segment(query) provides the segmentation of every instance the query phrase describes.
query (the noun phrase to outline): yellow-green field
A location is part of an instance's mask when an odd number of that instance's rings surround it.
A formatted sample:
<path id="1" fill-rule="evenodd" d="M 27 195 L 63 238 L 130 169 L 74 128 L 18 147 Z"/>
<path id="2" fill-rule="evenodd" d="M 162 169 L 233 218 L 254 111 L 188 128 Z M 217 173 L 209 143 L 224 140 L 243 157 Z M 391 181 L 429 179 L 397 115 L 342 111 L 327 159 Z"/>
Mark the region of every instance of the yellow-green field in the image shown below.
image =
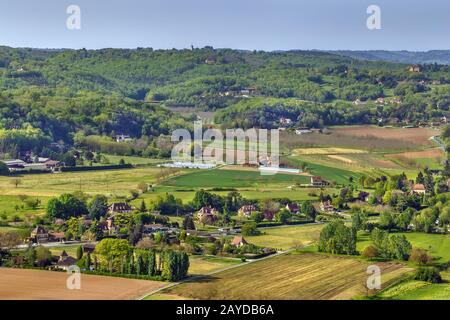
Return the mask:
<path id="1" fill-rule="evenodd" d="M 350 299 L 356 296 L 363 296 L 368 293 L 366 287 L 368 263 L 351 257 L 339 257 L 305 253 L 303 254 L 286 254 L 247 264 L 242 266 L 190 281 L 162 291 L 162 293 L 191 299 L 201 299 L 224 300 L 234 299 L 267 300 L 325 300 Z M 400 264 L 383 262 L 378 264 L 382 271 L 382 286 L 385 287 L 393 283 L 410 271 L 410 269 Z"/>
<path id="2" fill-rule="evenodd" d="M 286 250 L 311 244 L 318 241 L 320 233 L 324 225 L 320 224 L 315 224 L 313 225 L 304 225 L 280 227 L 274 227 L 261 229 L 262 234 L 258 236 L 250 236 L 245 238 L 248 242 L 259 246 L 275 248 L 281 250 Z"/>
<path id="3" fill-rule="evenodd" d="M 190 261 L 189 274 L 193 276 L 198 275 L 205 275 L 211 272 L 221 270 L 227 267 L 240 264 L 242 262 L 238 259 L 226 258 L 215 257 L 209 256 L 190 256 Z"/>
<path id="4" fill-rule="evenodd" d="M 408 300 L 450 300 L 450 271 L 440 273 L 444 281 L 444 282 L 440 284 L 433 284 L 421 281 L 412 280 L 403 282 L 390 288 L 389 288 L 380 294 L 379 297 L 383 299 Z"/>
<path id="5" fill-rule="evenodd" d="M 100 193 L 112 195 L 128 195 L 129 189 L 136 189 L 138 183 L 143 182 L 151 184 L 155 183 L 157 173 L 162 169 L 149 167 L 118 170 L 75 172 L 70 172 L 50 174 L 25 174 L 21 176 L 8 177 L 0 176 L 0 194 L 5 195 L 53 196 L 68 192 L 82 191 L 88 194 L 100 194 Z M 16 187 L 12 184 L 13 179 L 19 179 L 21 183 Z"/>

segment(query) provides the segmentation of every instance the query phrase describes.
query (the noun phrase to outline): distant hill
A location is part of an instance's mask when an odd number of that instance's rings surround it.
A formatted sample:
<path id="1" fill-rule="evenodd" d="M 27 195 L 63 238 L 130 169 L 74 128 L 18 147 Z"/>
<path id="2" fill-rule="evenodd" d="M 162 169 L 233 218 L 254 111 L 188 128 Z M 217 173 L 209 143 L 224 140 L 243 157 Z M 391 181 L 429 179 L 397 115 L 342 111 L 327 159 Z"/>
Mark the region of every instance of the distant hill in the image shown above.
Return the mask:
<path id="1" fill-rule="evenodd" d="M 345 51 L 328 51 L 326 52 L 337 54 L 343 56 L 349 57 L 354 59 L 370 61 L 381 61 L 401 63 L 410 64 L 435 64 L 433 63 L 441 64 L 450 65 L 450 50 L 436 50 L 424 52 L 396 51 L 386 51 L 382 50 L 370 51 Z"/>

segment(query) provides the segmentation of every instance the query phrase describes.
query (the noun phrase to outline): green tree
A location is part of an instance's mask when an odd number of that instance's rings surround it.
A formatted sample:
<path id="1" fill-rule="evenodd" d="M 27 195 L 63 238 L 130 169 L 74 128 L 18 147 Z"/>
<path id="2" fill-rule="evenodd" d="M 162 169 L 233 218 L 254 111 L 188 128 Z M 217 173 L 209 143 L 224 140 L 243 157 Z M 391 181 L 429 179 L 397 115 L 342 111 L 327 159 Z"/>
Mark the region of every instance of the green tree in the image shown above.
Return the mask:
<path id="1" fill-rule="evenodd" d="M 76 254 L 76 258 L 77 260 L 81 260 L 83 256 L 83 250 L 82 246 L 78 246 L 77 249 Z"/>
<path id="2" fill-rule="evenodd" d="M 320 252 L 325 252 L 335 254 L 347 254 L 352 255 L 356 254 L 356 233 L 350 228 L 346 226 L 343 222 L 338 220 L 334 220 L 325 226 L 322 230 L 320 236 L 318 248 Z"/>
<path id="3" fill-rule="evenodd" d="M 99 220 L 101 218 L 106 216 L 108 211 L 108 201 L 105 195 L 96 195 L 89 204 L 88 208 L 90 217 L 93 219 Z"/>

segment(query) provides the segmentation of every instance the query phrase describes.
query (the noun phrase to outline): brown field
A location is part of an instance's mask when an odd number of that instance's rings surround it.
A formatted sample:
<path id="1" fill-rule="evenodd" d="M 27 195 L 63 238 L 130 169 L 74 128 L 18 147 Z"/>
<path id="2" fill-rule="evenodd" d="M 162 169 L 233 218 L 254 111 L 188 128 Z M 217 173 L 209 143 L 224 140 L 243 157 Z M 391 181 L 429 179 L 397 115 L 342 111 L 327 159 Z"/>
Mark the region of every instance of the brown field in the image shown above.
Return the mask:
<path id="1" fill-rule="evenodd" d="M 67 273 L 63 272 L 17 269 L 6 269 L 0 268 L 0 300 L 106 300 L 123 300 L 136 299 L 148 292 L 162 287 L 167 284 L 162 282 L 121 278 L 81 274 L 81 290 L 70 290 L 66 288 Z"/>
<path id="2" fill-rule="evenodd" d="M 347 299 L 368 294 L 365 286 L 368 276 L 366 272 L 369 263 L 354 258 L 323 255 L 306 253 L 307 254 L 288 254 L 262 260 L 198 279 L 167 289 L 163 293 L 191 299 L 201 299 L 224 300 L 236 299 L 275 300 L 338 300 Z M 383 288 L 395 282 L 411 270 L 398 263 L 376 263 L 381 268 Z"/>
<path id="3" fill-rule="evenodd" d="M 429 146 L 434 144 L 429 140 L 430 137 L 438 135 L 439 131 L 433 129 L 425 128 L 385 128 L 373 126 L 353 126 L 349 127 L 339 127 L 330 129 L 331 133 L 334 133 L 342 135 L 357 137 L 372 137 L 384 139 L 392 139 L 406 141 L 415 145 Z"/>
<path id="4" fill-rule="evenodd" d="M 420 159 L 431 159 L 435 158 L 436 159 L 441 158 L 445 155 L 441 149 L 430 149 L 428 150 L 412 152 L 407 152 L 395 154 L 390 154 L 389 157 L 396 158 Z"/>

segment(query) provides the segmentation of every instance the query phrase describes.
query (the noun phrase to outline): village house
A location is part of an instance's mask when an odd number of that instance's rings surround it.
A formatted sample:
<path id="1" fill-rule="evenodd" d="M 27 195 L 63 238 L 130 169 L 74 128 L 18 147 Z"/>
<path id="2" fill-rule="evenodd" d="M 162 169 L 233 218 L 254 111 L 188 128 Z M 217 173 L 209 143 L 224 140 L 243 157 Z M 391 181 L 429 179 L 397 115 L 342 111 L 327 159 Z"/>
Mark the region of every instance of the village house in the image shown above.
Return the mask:
<path id="1" fill-rule="evenodd" d="M 241 247 L 248 244 L 248 242 L 241 236 L 235 236 L 231 242 L 231 245 L 237 247 Z"/>
<path id="2" fill-rule="evenodd" d="M 35 243 L 44 243 L 49 241 L 49 234 L 42 226 L 38 226 L 31 231 L 30 240 Z"/>
<path id="3" fill-rule="evenodd" d="M 108 208 L 108 214 L 112 215 L 120 213 L 131 213 L 133 209 L 132 208 L 128 203 L 112 203 Z"/>
<path id="4" fill-rule="evenodd" d="M 70 256 L 64 251 L 63 251 L 60 256 L 58 261 L 56 264 L 56 268 L 67 271 L 70 267 L 76 265 L 77 261 L 78 260 Z"/>
<path id="5" fill-rule="evenodd" d="M 413 65 L 409 67 L 409 72 L 417 73 L 421 72 L 421 70 L 420 66 L 416 65 Z"/>
<path id="6" fill-rule="evenodd" d="M 253 205 L 243 205 L 238 211 L 238 215 L 245 217 L 250 217 L 252 213 L 257 211 L 257 208 Z"/>
<path id="7" fill-rule="evenodd" d="M 49 234 L 49 242 L 64 242 L 66 241 L 66 237 L 64 232 L 54 232 L 50 231 Z"/>
<path id="8" fill-rule="evenodd" d="M 218 212 L 218 211 L 210 206 L 206 206 L 208 207 L 202 207 L 197 213 L 197 218 L 198 220 L 202 220 L 206 218 L 209 218 L 213 220 L 217 218 L 219 213 Z"/>
<path id="9" fill-rule="evenodd" d="M 325 187 L 330 185 L 330 183 L 322 178 L 323 177 L 317 176 L 312 176 L 311 179 L 311 186 L 316 187 Z"/>
<path id="10" fill-rule="evenodd" d="M 133 139 L 128 135 L 121 134 L 116 136 L 116 142 L 120 143 L 127 142 L 131 142 Z"/>
<path id="11" fill-rule="evenodd" d="M 415 184 L 412 189 L 412 193 L 416 194 L 420 194 L 421 195 L 426 194 L 426 189 L 424 185 L 422 184 Z"/>
<path id="12" fill-rule="evenodd" d="M 322 201 L 320 204 L 320 210 L 325 213 L 334 213 L 335 211 L 335 209 L 330 200 L 326 200 L 328 201 Z"/>
<path id="13" fill-rule="evenodd" d="M 286 208 L 290 213 L 295 214 L 296 214 L 300 213 L 300 211 L 299 207 L 297 203 L 288 203 L 286 206 Z"/>

